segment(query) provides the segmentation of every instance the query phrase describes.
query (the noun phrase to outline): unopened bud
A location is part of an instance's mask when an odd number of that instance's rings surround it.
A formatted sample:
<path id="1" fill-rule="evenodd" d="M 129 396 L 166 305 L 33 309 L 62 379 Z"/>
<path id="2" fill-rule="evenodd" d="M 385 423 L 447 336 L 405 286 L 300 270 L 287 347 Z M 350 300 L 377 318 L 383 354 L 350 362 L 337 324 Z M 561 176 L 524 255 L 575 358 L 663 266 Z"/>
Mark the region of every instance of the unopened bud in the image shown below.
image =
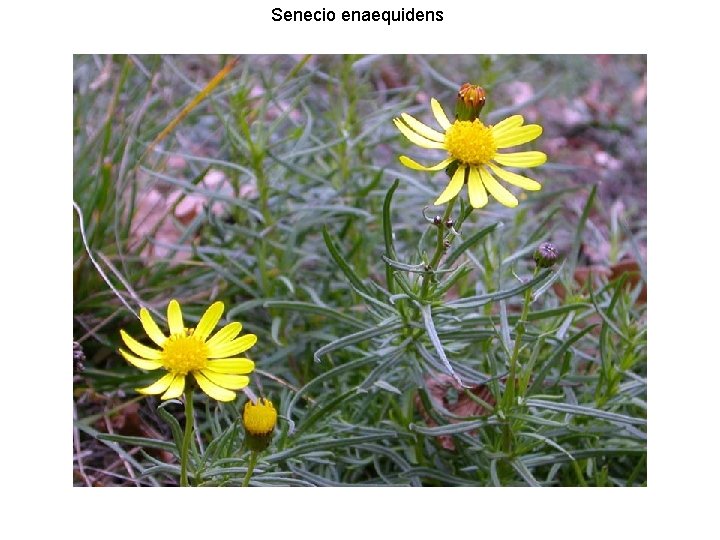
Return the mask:
<path id="1" fill-rule="evenodd" d="M 245 404 L 243 412 L 243 423 L 245 428 L 246 436 L 245 441 L 248 448 L 255 451 L 263 451 L 268 447 L 277 421 L 277 413 L 271 401 L 265 398 L 259 398 L 256 403 L 249 401 Z"/>
<path id="2" fill-rule="evenodd" d="M 456 120 L 471 121 L 477 118 L 485 103 L 486 98 L 486 94 L 483 88 L 477 85 L 472 85 L 468 83 L 464 83 L 460 88 L 458 92 L 458 97 L 456 105 Z"/>
<path id="3" fill-rule="evenodd" d="M 549 268 L 553 266 L 558 258 L 558 251 L 555 245 L 549 242 L 545 242 L 540 244 L 534 253 L 533 258 L 539 268 Z"/>

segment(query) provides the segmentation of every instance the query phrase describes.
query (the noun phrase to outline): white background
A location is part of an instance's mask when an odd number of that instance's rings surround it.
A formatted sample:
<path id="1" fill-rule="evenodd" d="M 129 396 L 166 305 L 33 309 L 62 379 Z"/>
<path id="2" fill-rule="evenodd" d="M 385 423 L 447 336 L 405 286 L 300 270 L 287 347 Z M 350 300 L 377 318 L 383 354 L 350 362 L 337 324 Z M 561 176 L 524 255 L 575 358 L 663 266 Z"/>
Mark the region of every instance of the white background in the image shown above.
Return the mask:
<path id="1" fill-rule="evenodd" d="M 507 2 L 286 1 L 274 3 L 159 1 L 94 2 L 62 3 L 28 2 L 3 9 L 3 168 L 5 249 L 3 255 L 3 409 L 1 455 L 4 529 L 18 539 L 43 534 L 106 538 L 273 538 L 285 536 L 319 538 L 469 537 L 474 538 L 644 538 L 653 535 L 707 538 L 717 528 L 718 348 L 714 340 L 718 326 L 718 163 L 716 59 L 708 53 L 718 45 L 714 19 L 699 2 L 634 2 L 630 0 L 597 2 L 518 0 Z M 649 382 L 649 489 L 352 489 L 192 490 L 84 489 L 71 487 L 71 365 L 69 359 L 72 302 L 70 249 L 72 174 L 72 53 L 648 53 Z M 444 23 L 322 23 L 271 22 L 271 8 L 381 10 L 406 8 L 444 10 Z"/>

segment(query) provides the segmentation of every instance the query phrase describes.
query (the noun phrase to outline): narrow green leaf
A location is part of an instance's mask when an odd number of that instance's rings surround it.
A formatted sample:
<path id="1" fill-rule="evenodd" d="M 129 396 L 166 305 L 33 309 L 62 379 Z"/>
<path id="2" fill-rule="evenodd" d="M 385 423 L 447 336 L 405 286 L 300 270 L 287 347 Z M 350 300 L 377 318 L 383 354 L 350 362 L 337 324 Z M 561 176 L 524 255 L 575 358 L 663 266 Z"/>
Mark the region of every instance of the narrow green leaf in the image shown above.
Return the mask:
<path id="1" fill-rule="evenodd" d="M 582 237 L 585 225 L 591 211 L 597 190 L 597 186 L 593 185 L 579 220 L 572 246 L 567 258 L 568 266 L 567 278 L 569 283 L 574 283 L 574 274 L 580 252 L 580 248 L 582 241 Z"/>
<path id="2" fill-rule="evenodd" d="M 380 335 L 387 334 L 403 326 L 403 321 L 394 319 L 389 322 L 375 327 L 342 337 L 320 348 L 314 354 L 315 361 L 320 361 L 321 356 L 348 346 Z"/>
<path id="3" fill-rule="evenodd" d="M 424 305 L 420 307 L 423 317 L 423 321 L 429 337 L 432 343 L 447 371 L 461 386 L 465 386 L 453 369 L 445 353 L 432 320 L 431 305 Z"/>
<path id="4" fill-rule="evenodd" d="M 471 431 L 481 427 L 488 422 L 484 420 L 470 420 L 434 427 L 427 427 L 412 423 L 408 427 L 410 430 L 427 435 L 437 436 L 442 435 L 451 435 Z"/>
<path id="5" fill-rule="evenodd" d="M 356 273 L 343 257 L 338 249 L 335 245 L 326 227 L 323 227 L 323 237 L 326 245 L 332 257 L 352 284 L 356 289 L 368 294 L 370 293 Z"/>
<path id="6" fill-rule="evenodd" d="M 512 297 L 517 295 L 527 289 L 532 287 L 546 279 L 551 272 L 548 268 L 539 274 L 534 278 L 512 289 L 464 298 L 453 301 L 446 304 L 445 308 L 454 310 L 463 309 L 474 309 L 493 301 Z"/>
<path id="7" fill-rule="evenodd" d="M 495 230 L 500 223 L 495 223 L 485 227 L 472 235 L 456 247 L 447 257 L 444 262 L 444 266 L 449 267 L 466 251 L 475 245 L 483 238 Z"/>
<path id="8" fill-rule="evenodd" d="M 383 227 L 385 247 L 385 255 L 393 260 L 397 258 L 394 246 L 391 216 L 391 208 L 392 198 L 399 184 L 399 179 L 395 179 L 385 196 L 383 207 Z M 393 273 L 389 267 L 386 267 L 386 280 L 388 289 L 391 294 L 396 292 L 394 285 L 394 278 Z"/>
<path id="9" fill-rule="evenodd" d="M 620 414 L 600 410 L 590 407 L 579 405 L 573 405 L 565 403 L 556 403 L 532 398 L 525 401 L 526 405 L 570 414 L 577 415 L 594 417 L 614 422 L 628 424 L 647 425 L 647 420 L 643 418 L 638 418 Z"/>

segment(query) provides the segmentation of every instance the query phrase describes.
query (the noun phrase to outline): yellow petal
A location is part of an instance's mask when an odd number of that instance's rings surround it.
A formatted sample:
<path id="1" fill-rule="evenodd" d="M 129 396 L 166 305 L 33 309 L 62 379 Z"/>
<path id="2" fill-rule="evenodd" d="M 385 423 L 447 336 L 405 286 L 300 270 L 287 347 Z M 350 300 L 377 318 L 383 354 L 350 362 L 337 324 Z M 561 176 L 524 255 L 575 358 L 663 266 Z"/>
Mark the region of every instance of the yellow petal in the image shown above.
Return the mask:
<path id="1" fill-rule="evenodd" d="M 426 167 L 416 162 L 410 158 L 405 156 L 400 156 L 400 162 L 407 167 L 415 170 L 428 171 L 437 171 L 446 168 L 449 164 L 453 162 L 454 158 L 448 158 L 435 165 L 428 167 Z"/>
<path id="2" fill-rule="evenodd" d="M 255 365 L 253 361 L 247 358 L 224 358 L 226 359 L 212 360 L 207 361 L 207 369 L 220 373 L 235 374 L 247 374 L 253 371 Z"/>
<path id="3" fill-rule="evenodd" d="M 398 119 L 397 118 L 392 120 L 396 126 L 406 138 L 418 146 L 429 149 L 443 149 L 445 144 L 438 142 L 429 140 L 416 133 Z"/>
<path id="4" fill-rule="evenodd" d="M 257 336 L 253 334 L 248 334 L 231 341 L 222 343 L 218 345 L 212 345 L 212 347 L 208 341 L 208 359 L 229 357 L 235 354 L 241 353 L 252 347 L 257 341 Z"/>
<path id="5" fill-rule="evenodd" d="M 484 185 L 493 197 L 499 201 L 502 204 L 509 207 L 514 207 L 518 205 L 518 201 L 515 196 L 500 184 L 497 181 L 494 177 L 484 169 L 480 169 L 481 178 Z"/>
<path id="6" fill-rule="evenodd" d="M 218 373 L 210 370 L 204 370 L 200 372 L 212 382 L 217 385 L 227 389 L 238 390 L 245 387 L 249 384 L 249 377 L 242 375 L 238 375 Z"/>
<path id="7" fill-rule="evenodd" d="M 242 329 L 242 324 L 238 322 L 231 322 L 219 331 L 206 343 L 209 348 L 232 340 L 239 335 Z"/>
<path id="8" fill-rule="evenodd" d="M 466 166 L 460 165 L 455 172 L 451 180 L 446 188 L 434 203 L 437 206 L 447 202 L 456 196 L 460 191 L 464 183 L 464 179 Z"/>
<path id="9" fill-rule="evenodd" d="M 502 135 L 509 130 L 516 128 L 522 125 L 525 119 L 520 115 L 514 115 L 503 120 L 497 124 L 491 127 L 491 131 L 494 138 L 496 139 Z"/>
<path id="10" fill-rule="evenodd" d="M 122 339 L 129 349 L 137 355 L 146 359 L 155 360 L 159 360 L 161 357 L 161 352 L 140 343 L 130 336 L 124 330 L 120 330 L 121 336 Z"/>
<path id="11" fill-rule="evenodd" d="M 136 389 L 137 392 L 143 394 L 149 394 L 149 395 L 162 393 L 166 391 L 174 379 L 176 375 L 173 373 L 168 373 L 154 383 L 147 387 L 141 388 Z"/>
<path id="12" fill-rule="evenodd" d="M 439 142 L 444 142 L 445 135 L 433 129 L 406 113 L 402 113 L 401 116 L 405 123 L 411 128 L 421 135 L 431 140 Z"/>
<path id="13" fill-rule="evenodd" d="M 201 389 L 208 395 L 214 399 L 224 402 L 231 401 L 236 398 L 236 393 L 218 386 L 212 382 L 200 372 L 193 372 L 194 377 Z"/>
<path id="14" fill-rule="evenodd" d="M 138 368 L 151 371 L 162 367 L 162 362 L 155 360 L 149 360 L 136 357 L 131 355 L 125 351 L 121 349 L 119 351 L 124 358 L 131 364 Z"/>
<path id="15" fill-rule="evenodd" d="M 514 167 L 527 168 L 541 165 L 546 162 L 547 156 L 543 152 L 535 151 L 529 151 L 525 152 L 521 152 L 504 154 L 496 153 L 493 158 L 494 161 L 502 165 Z"/>
<path id="16" fill-rule="evenodd" d="M 488 164 L 493 173 L 508 183 L 529 191 L 536 191 L 541 189 L 541 184 L 534 180 L 526 177 L 503 169 L 492 164 Z"/>
<path id="17" fill-rule="evenodd" d="M 451 124 L 446 115 L 439 102 L 435 98 L 431 98 L 431 107 L 434 115 L 440 126 L 445 130 L 449 129 Z"/>
<path id="18" fill-rule="evenodd" d="M 141 323 L 146 333 L 150 338 L 154 342 L 159 346 L 162 347 L 166 339 L 167 339 L 153 319 L 151 315 L 147 309 L 141 307 L 140 316 Z"/>
<path id="19" fill-rule="evenodd" d="M 543 130 L 541 126 L 536 124 L 531 124 L 505 131 L 499 136 L 494 136 L 497 147 L 501 149 L 519 145 L 533 140 L 540 136 Z"/>
<path id="20" fill-rule="evenodd" d="M 473 208 L 482 208 L 487 204 L 488 200 L 487 193 L 482 183 L 479 171 L 477 167 L 471 167 L 469 171 L 468 186 L 468 190 L 470 202 Z"/>
<path id="21" fill-rule="evenodd" d="M 184 334 L 185 329 L 181 309 L 179 303 L 174 299 L 169 302 L 167 311 L 169 328 L 171 335 Z"/>
<path id="22" fill-rule="evenodd" d="M 176 374 L 174 379 L 173 379 L 166 392 L 162 395 L 160 399 L 163 400 L 171 399 L 179 397 L 183 393 L 185 385 L 185 375 Z"/>
<path id="23" fill-rule="evenodd" d="M 205 312 L 201 318 L 195 330 L 193 335 L 203 341 L 207 338 L 214 329 L 220 319 L 224 310 L 224 303 L 219 301 L 212 304 Z"/>

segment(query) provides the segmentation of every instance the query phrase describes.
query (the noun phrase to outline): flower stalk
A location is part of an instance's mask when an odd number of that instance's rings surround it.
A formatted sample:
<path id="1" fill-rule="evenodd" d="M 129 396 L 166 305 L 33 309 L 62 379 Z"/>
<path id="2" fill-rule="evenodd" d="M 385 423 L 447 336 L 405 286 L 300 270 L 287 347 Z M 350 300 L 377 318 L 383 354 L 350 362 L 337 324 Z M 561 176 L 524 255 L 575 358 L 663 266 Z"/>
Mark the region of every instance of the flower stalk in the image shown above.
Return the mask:
<path id="1" fill-rule="evenodd" d="M 185 428 L 181 451 L 181 468 L 180 483 L 181 487 L 189 487 L 188 476 L 189 449 L 191 444 L 194 424 L 193 388 L 192 384 L 188 384 L 185 389 L 184 393 L 185 405 Z"/>

